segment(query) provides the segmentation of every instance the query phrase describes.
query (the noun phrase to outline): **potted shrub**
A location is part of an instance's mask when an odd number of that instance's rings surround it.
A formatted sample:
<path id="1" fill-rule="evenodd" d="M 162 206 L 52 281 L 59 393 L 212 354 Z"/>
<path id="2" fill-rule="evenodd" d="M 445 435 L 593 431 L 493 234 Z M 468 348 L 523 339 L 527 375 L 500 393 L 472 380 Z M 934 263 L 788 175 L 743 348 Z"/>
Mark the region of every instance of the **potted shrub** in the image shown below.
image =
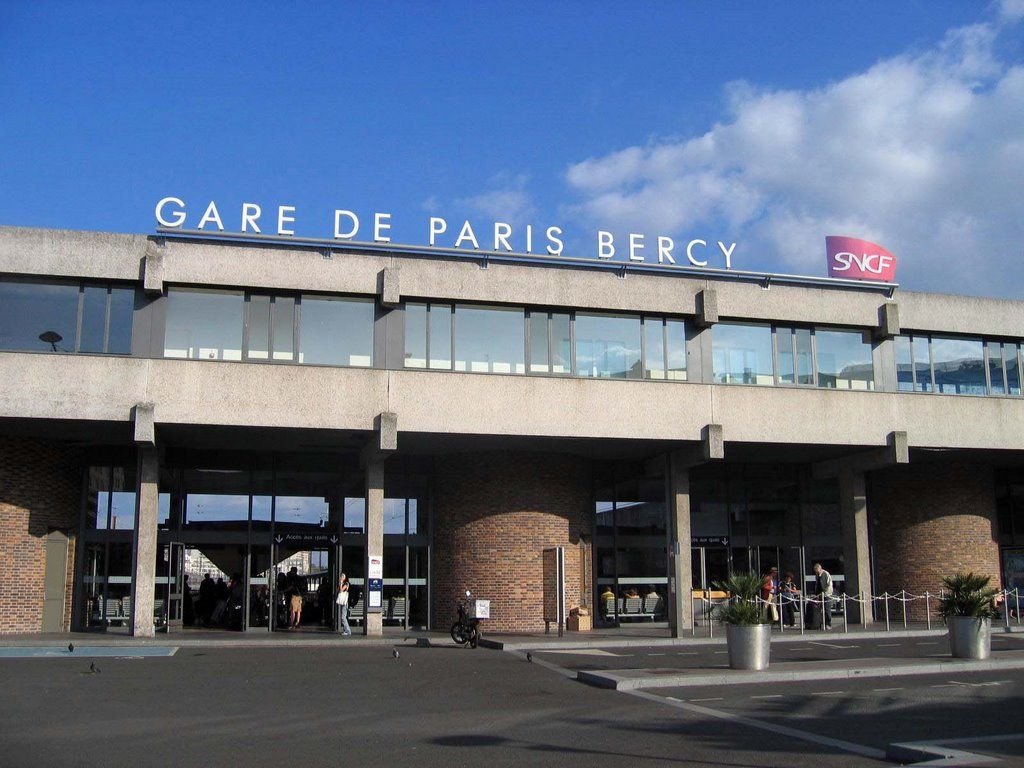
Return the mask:
<path id="1" fill-rule="evenodd" d="M 991 649 L 991 619 L 995 616 L 994 599 L 1000 590 L 988 586 L 991 577 L 959 572 L 943 579 L 944 592 L 939 601 L 939 612 L 947 625 L 952 656 L 957 658 L 984 659 L 989 657 Z"/>
<path id="2" fill-rule="evenodd" d="M 729 666 L 733 669 L 762 670 L 769 667 L 771 628 L 758 601 L 763 578 L 754 573 L 734 574 L 729 579 L 714 584 L 715 588 L 727 592 L 731 597 L 716 609 L 716 617 L 726 625 Z"/>

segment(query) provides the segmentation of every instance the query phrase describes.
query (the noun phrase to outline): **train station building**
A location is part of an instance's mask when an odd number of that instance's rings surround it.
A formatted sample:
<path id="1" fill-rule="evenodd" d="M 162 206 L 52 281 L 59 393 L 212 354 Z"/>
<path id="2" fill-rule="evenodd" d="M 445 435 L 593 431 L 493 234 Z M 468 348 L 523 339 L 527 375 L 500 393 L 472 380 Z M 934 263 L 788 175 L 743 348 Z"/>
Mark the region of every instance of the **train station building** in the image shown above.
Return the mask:
<path id="1" fill-rule="evenodd" d="M 388 627 L 446 629 L 465 590 L 490 600 L 489 631 L 532 632 L 550 627 L 551 552 L 562 556 L 563 611 L 586 606 L 597 624 L 630 620 L 600 598 L 638 590 L 646 618 L 689 632 L 694 594 L 733 572 L 777 567 L 807 584 L 813 562 L 823 563 L 846 594 L 937 591 L 945 574 L 972 569 L 1008 588 L 1024 587 L 1024 397 L 1021 390 L 1024 302 L 907 292 L 892 284 L 708 269 L 276 237 L 230 237 L 181 229 L 149 236 L 0 227 L 0 634 L 97 629 L 145 635 L 209 624 L 251 632 L 282 630 L 280 580 L 293 566 L 305 581 L 304 629 L 337 632 L 333 587 L 344 570 L 359 593 L 352 617 L 369 635 Z M 217 617 L 193 600 L 206 573 L 224 579 L 230 611 Z"/>

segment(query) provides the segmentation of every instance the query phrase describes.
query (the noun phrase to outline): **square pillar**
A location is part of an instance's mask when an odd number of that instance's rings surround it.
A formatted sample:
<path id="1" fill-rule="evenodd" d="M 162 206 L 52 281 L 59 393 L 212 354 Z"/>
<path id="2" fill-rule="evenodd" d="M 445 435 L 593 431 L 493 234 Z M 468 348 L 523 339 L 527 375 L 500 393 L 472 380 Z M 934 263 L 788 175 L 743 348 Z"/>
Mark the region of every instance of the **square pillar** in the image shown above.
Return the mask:
<path id="1" fill-rule="evenodd" d="M 378 557 L 383 558 L 384 528 L 384 462 L 380 458 L 366 462 L 366 557 L 365 572 L 367 577 L 364 593 L 364 603 L 366 607 L 364 626 L 364 633 L 368 636 L 381 636 L 383 632 L 383 618 L 384 606 L 370 607 L 370 559 Z"/>
<path id="2" fill-rule="evenodd" d="M 135 527 L 133 537 L 131 605 L 131 635 L 137 637 L 153 637 L 155 633 L 154 622 L 154 594 L 158 521 L 158 498 L 159 464 L 157 447 L 151 444 L 139 443 L 138 448 L 138 458 L 136 488 Z"/>
<path id="3" fill-rule="evenodd" d="M 870 564 L 865 474 L 861 472 L 846 471 L 839 474 L 839 486 L 845 574 L 846 579 L 844 588 L 847 594 L 853 596 L 869 596 L 872 590 Z M 859 603 L 846 603 L 851 611 L 847 621 L 869 623 L 872 619 L 870 608 Z"/>
<path id="4" fill-rule="evenodd" d="M 689 463 L 678 452 L 669 455 L 667 476 L 671 551 L 671 564 L 668 600 L 669 625 L 671 637 L 680 637 L 684 629 L 690 626 L 692 614 L 692 577 L 691 562 L 692 558 L 690 516 Z"/>

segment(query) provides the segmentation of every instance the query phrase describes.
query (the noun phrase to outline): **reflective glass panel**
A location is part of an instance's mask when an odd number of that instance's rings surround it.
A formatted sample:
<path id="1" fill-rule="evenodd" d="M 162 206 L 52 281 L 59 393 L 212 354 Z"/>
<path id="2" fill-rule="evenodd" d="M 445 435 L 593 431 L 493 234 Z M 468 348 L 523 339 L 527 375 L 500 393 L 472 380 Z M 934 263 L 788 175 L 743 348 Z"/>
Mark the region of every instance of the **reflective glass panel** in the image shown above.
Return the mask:
<path id="1" fill-rule="evenodd" d="M 278 296 L 273 301 L 273 359 L 281 361 L 294 361 L 294 344 L 295 298 Z"/>
<path id="2" fill-rule="evenodd" d="M 862 332 L 846 331 L 817 330 L 815 334 L 818 374 L 818 386 L 828 388 L 874 390 L 874 379 L 871 344 L 865 341 L 865 336 Z M 910 375 L 909 344 L 904 344 L 905 365 L 897 364 L 900 385 L 900 389 L 904 389 L 902 377 Z M 899 361 L 900 347 L 899 341 L 904 337 L 897 337 L 897 358 Z M 911 383 L 908 389 L 913 389 Z"/>
<path id="3" fill-rule="evenodd" d="M 425 304 L 416 304 L 410 303 L 406 305 L 404 314 L 405 324 L 404 332 L 405 338 L 405 349 L 404 366 L 411 368 L 426 368 L 426 321 L 427 313 Z"/>
<path id="4" fill-rule="evenodd" d="M 411 497 L 408 501 L 408 533 L 411 535 L 419 533 L 419 520 L 417 499 Z"/>
<path id="5" fill-rule="evenodd" d="M 765 385 L 773 385 L 771 328 L 767 326 L 720 323 L 712 327 L 713 366 L 715 383 L 735 383 Z"/>
<path id="6" fill-rule="evenodd" d="M 344 501 L 344 531 L 347 533 L 361 533 L 365 532 L 365 498 L 361 497 L 347 497 Z"/>
<path id="7" fill-rule="evenodd" d="M 793 347 L 793 329 L 786 327 L 778 327 L 776 331 L 776 339 L 779 382 L 790 384 L 795 382 Z"/>
<path id="8" fill-rule="evenodd" d="M 1021 384 L 1019 368 L 1018 346 L 1014 344 L 1004 343 L 1003 348 L 1004 364 L 1006 372 L 1008 393 L 1012 395 L 1021 395 Z"/>
<path id="9" fill-rule="evenodd" d="M 529 340 L 530 356 L 529 369 L 531 373 L 550 373 L 548 338 L 548 313 L 535 311 L 530 313 L 528 322 L 529 326 Z"/>
<path id="10" fill-rule="evenodd" d="M 686 341 L 685 324 L 682 320 L 667 319 L 666 324 L 667 358 L 667 378 L 674 380 L 687 380 L 686 361 Z"/>
<path id="11" fill-rule="evenodd" d="M 375 307 L 373 299 L 334 298 L 303 296 L 301 304 L 299 363 L 361 367 L 373 366 L 373 331 Z"/>
<path id="12" fill-rule="evenodd" d="M 100 353 L 104 352 L 107 309 L 107 287 L 85 286 L 82 292 L 82 315 L 78 351 L 88 353 Z"/>
<path id="13" fill-rule="evenodd" d="M 134 530 L 135 517 L 136 497 L 135 491 L 115 491 L 111 495 L 110 529 L 115 530 Z"/>
<path id="14" fill-rule="evenodd" d="M 797 328 L 794 332 L 794 338 L 796 354 L 796 369 L 797 383 L 801 385 L 813 385 L 812 355 L 811 348 L 811 331 L 806 328 Z"/>
<path id="15" fill-rule="evenodd" d="M 576 354 L 577 375 L 587 377 L 640 379 L 641 322 L 639 317 L 607 315 L 589 315 L 577 314 L 575 322 Z"/>
<path id="16" fill-rule="evenodd" d="M 429 306 L 428 319 L 428 333 L 429 367 L 433 369 L 444 369 L 448 370 L 452 369 L 451 348 L 451 333 L 452 311 L 451 305 L 441 304 L 433 304 Z"/>
<path id="17" fill-rule="evenodd" d="M 894 338 L 897 373 L 898 389 L 902 391 L 914 391 L 913 368 L 910 336 L 898 336 Z M 822 364 L 820 333 L 819 335 L 819 368 Z M 825 372 L 822 367 L 821 372 Z"/>
<path id="18" fill-rule="evenodd" d="M 931 342 L 936 391 L 949 394 L 987 395 L 982 341 L 978 339 L 971 339 L 932 337 Z"/>
<path id="19" fill-rule="evenodd" d="M 254 359 L 269 359 L 270 331 L 271 297 L 262 295 L 253 295 L 249 297 L 248 308 L 249 317 L 248 322 L 248 357 Z"/>
<path id="20" fill-rule="evenodd" d="M 552 374 L 567 375 L 571 373 L 571 352 L 572 348 L 571 339 L 571 324 L 569 314 L 552 313 L 550 320 L 552 352 Z"/>
<path id="21" fill-rule="evenodd" d="M 662 380 L 666 378 L 665 363 L 664 322 L 662 318 L 650 317 L 645 317 L 643 322 L 645 347 L 644 373 L 645 378 Z"/>
<path id="22" fill-rule="evenodd" d="M 481 307 L 458 305 L 455 311 L 455 370 L 482 373 L 525 373 L 524 360 L 525 317 L 523 309 L 511 308 Z"/>
<path id="23" fill-rule="evenodd" d="M 129 354 L 131 350 L 132 323 L 134 304 L 134 289 L 115 287 L 110 290 L 109 328 L 108 333 L 107 352 L 115 354 Z"/>
<path id="24" fill-rule="evenodd" d="M 931 366 L 929 354 L 929 341 L 927 336 L 912 336 L 911 341 L 914 363 L 915 389 L 918 391 L 929 392 L 933 391 L 931 372 Z"/>
<path id="25" fill-rule="evenodd" d="M 77 285 L 46 285 L 0 281 L 0 349 L 35 351 L 75 352 L 79 299 L 79 289 Z M 48 340 L 40 339 L 44 334 Z"/>
<path id="26" fill-rule="evenodd" d="M 192 526 L 217 522 L 244 522 L 249 520 L 249 495 L 240 495 L 189 493 L 186 499 L 185 512 L 185 519 L 187 524 Z"/>
<path id="27" fill-rule="evenodd" d="M 171 288 L 168 292 L 167 303 L 167 319 L 164 357 L 218 360 L 241 360 L 244 304 L 244 297 L 241 292 Z"/>
<path id="28" fill-rule="evenodd" d="M 390 499 L 384 498 L 384 534 L 397 534 L 401 535 L 405 533 L 405 499 Z"/>
<path id="29" fill-rule="evenodd" d="M 329 506 L 326 500 L 321 496 L 276 496 L 275 501 L 275 519 L 278 524 L 293 524 L 314 525 L 320 527 L 325 527 L 329 519 Z"/>
<path id="30" fill-rule="evenodd" d="M 988 364 L 988 368 L 990 387 L 990 392 L 997 395 L 1006 394 L 1006 388 L 1004 382 L 1004 373 L 1002 344 L 998 342 L 992 342 L 990 341 L 985 343 L 985 353 Z"/>

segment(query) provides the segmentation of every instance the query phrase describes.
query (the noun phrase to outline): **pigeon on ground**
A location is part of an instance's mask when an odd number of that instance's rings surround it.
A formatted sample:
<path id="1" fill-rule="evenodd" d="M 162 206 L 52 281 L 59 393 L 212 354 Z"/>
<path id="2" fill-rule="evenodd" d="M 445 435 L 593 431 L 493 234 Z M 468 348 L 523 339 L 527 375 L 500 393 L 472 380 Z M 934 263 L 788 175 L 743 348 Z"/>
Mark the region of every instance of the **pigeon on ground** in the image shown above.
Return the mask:
<path id="1" fill-rule="evenodd" d="M 101 673 L 101 672 L 100 668 L 96 666 L 94 662 L 90 662 L 90 672 L 93 673 L 97 674 Z"/>
<path id="2" fill-rule="evenodd" d="M 393 656 L 395 659 L 399 659 L 400 657 L 399 651 L 397 649 L 393 649 Z"/>
<path id="3" fill-rule="evenodd" d="M 527 652 L 526 656 L 526 660 L 531 663 L 532 663 L 533 660 L 531 652 Z"/>
<path id="4" fill-rule="evenodd" d="M 69 652 L 74 652 L 74 647 L 73 643 L 69 643 L 68 648 Z"/>

